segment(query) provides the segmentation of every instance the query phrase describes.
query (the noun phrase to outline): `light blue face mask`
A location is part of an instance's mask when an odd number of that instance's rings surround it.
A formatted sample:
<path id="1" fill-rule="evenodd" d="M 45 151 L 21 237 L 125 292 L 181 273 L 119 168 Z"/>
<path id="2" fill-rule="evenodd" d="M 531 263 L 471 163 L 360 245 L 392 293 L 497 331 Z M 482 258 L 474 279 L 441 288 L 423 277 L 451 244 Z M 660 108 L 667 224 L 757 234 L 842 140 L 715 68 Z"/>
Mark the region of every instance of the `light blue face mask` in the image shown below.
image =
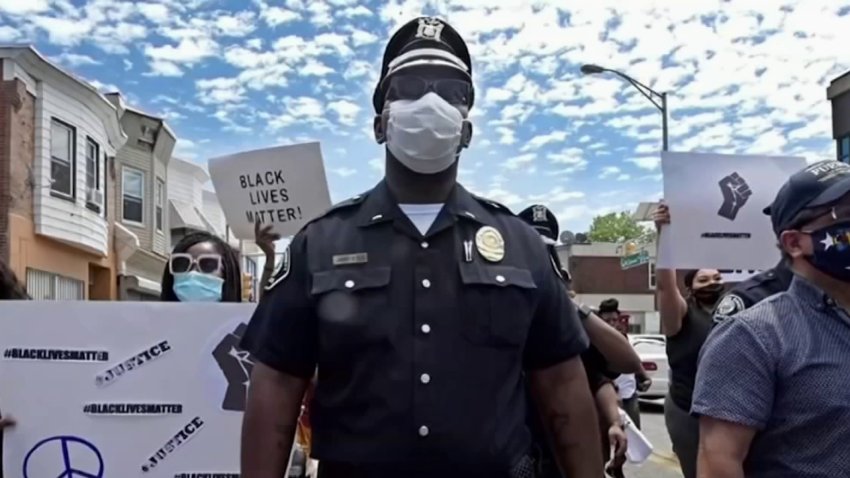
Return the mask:
<path id="1" fill-rule="evenodd" d="M 189 273 L 178 274 L 174 276 L 173 290 L 178 299 L 182 302 L 220 302 L 224 280 L 214 275 L 205 274 L 194 271 L 187 272 Z"/>

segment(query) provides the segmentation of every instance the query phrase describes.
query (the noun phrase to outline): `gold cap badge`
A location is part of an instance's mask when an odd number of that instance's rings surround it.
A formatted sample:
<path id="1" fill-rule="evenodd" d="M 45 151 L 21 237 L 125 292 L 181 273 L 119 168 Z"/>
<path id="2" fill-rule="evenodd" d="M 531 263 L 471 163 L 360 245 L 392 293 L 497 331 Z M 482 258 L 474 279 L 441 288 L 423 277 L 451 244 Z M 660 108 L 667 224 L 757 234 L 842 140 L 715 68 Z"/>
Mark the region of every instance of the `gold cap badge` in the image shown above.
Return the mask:
<path id="1" fill-rule="evenodd" d="M 475 236 L 475 242 L 477 250 L 482 257 L 488 261 L 493 262 L 499 262 L 503 259 L 505 254 L 504 239 L 497 229 L 490 226 L 484 226 L 478 230 Z"/>

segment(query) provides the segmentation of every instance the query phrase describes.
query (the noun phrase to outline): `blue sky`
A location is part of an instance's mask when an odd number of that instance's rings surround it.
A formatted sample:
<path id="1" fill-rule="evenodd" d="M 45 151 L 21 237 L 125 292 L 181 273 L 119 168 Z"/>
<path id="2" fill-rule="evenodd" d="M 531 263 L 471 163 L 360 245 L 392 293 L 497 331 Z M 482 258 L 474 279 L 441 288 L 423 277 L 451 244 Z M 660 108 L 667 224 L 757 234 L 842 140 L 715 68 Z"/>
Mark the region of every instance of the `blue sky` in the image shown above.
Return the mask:
<path id="1" fill-rule="evenodd" d="M 449 20 L 468 41 L 473 59 L 477 99 L 472 118 L 476 131 L 471 148 L 461 156 L 461 181 L 475 192 L 504 203 L 516 211 L 536 201 L 549 205 L 558 215 L 564 229 L 585 230 L 594 214 L 633 209 L 639 201 L 658 199 L 662 186 L 659 164 L 661 117 L 651 104 L 617 77 L 583 77 L 578 70 L 581 63 L 595 63 L 626 72 L 659 91 L 669 91 L 671 150 L 804 156 L 811 160 L 835 156 L 826 90 L 829 81 L 850 68 L 850 0 L 733 0 L 643 1 L 489 0 L 445 1 L 396 0 L 367 2 L 351 0 L 157 0 L 133 3 L 114 0 L 0 0 L 0 43 L 30 43 L 69 70 L 105 91 L 120 90 L 134 107 L 164 116 L 180 137 L 177 155 L 199 161 L 236 151 L 309 140 L 321 141 L 334 202 L 368 189 L 382 176 L 383 150 L 373 142 L 371 98 L 385 42 L 398 26 L 420 14 L 435 14 Z"/>

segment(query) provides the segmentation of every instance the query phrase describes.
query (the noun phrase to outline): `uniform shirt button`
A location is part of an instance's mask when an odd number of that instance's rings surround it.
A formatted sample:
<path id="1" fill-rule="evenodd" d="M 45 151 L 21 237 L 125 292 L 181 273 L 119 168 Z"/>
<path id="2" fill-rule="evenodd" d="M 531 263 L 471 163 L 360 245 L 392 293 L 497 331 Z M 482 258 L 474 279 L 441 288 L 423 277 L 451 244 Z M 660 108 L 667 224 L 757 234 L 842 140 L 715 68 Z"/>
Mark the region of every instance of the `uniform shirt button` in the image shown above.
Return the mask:
<path id="1" fill-rule="evenodd" d="M 498 283 L 504 283 L 506 279 L 505 278 L 505 277 L 501 275 L 497 275 L 495 278 Z"/>
<path id="2" fill-rule="evenodd" d="M 421 328 L 422 333 L 427 334 L 429 334 L 431 330 L 431 328 L 429 324 L 423 324 L 422 323 Z"/>
<path id="3" fill-rule="evenodd" d="M 429 243 L 427 241 L 423 241 L 420 245 L 421 245 L 421 248 L 426 249 L 429 247 Z"/>
<path id="4" fill-rule="evenodd" d="M 431 378 L 429 374 L 425 373 L 423 373 L 420 377 L 420 379 L 421 383 L 426 384 L 430 383 Z"/>
<path id="5" fill-rule="evenodd" d="M 421 283 L 424 288 L 426 288 L 426 289 L 431 287 L 431 281 L 428 279 L 423 279 Z"/>
<path id="6" fill-rule="evenodd" d="M 430 431 L 428 427 L 423 425 L 419 428 L 418 432 L 421 437 L 426 437 L 429 435 Z"/>
<path id="7" fill-rule="evenodd" d="M 350 289 L 354 287 L 355 286 L 355 282 L 352 280 L 347 280 L 344 285 L 345 285 L 346 288 Z"/>

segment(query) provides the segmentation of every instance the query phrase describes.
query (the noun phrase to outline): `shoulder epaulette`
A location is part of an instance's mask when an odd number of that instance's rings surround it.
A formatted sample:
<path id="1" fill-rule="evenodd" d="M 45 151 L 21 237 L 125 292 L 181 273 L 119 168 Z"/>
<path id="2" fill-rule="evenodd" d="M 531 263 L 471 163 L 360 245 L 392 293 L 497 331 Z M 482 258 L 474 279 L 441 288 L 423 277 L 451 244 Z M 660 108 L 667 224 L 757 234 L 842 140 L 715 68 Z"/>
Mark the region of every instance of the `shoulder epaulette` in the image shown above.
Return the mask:
<path id="1" fill-rule="evenodd" d="M 470 193 L 472 197 L 482 204 L 490 208 L 502 211 L 512 215 L 515 215 L 509 208 L 495 201 L 478 196 Z"/>
<path id="2" fill-rule="evenodd" d="M 324 212 L 306 223 L 302 228 L 306 228 L 306 226 L 318 220 L 326 217 L 335 212 L 359 205 L 368 197 L 369 192 L 366 192 L 342 201 L 333 205 Z"/>
<path id="3" fill-rule="evenodd" d="M 369 193 L 369 192 L 357 195 L 333 205 L 322 215 L 326 215 L 332 212 L 343 209 L 353 206 L 358 205 L 363 202 Z"/>

